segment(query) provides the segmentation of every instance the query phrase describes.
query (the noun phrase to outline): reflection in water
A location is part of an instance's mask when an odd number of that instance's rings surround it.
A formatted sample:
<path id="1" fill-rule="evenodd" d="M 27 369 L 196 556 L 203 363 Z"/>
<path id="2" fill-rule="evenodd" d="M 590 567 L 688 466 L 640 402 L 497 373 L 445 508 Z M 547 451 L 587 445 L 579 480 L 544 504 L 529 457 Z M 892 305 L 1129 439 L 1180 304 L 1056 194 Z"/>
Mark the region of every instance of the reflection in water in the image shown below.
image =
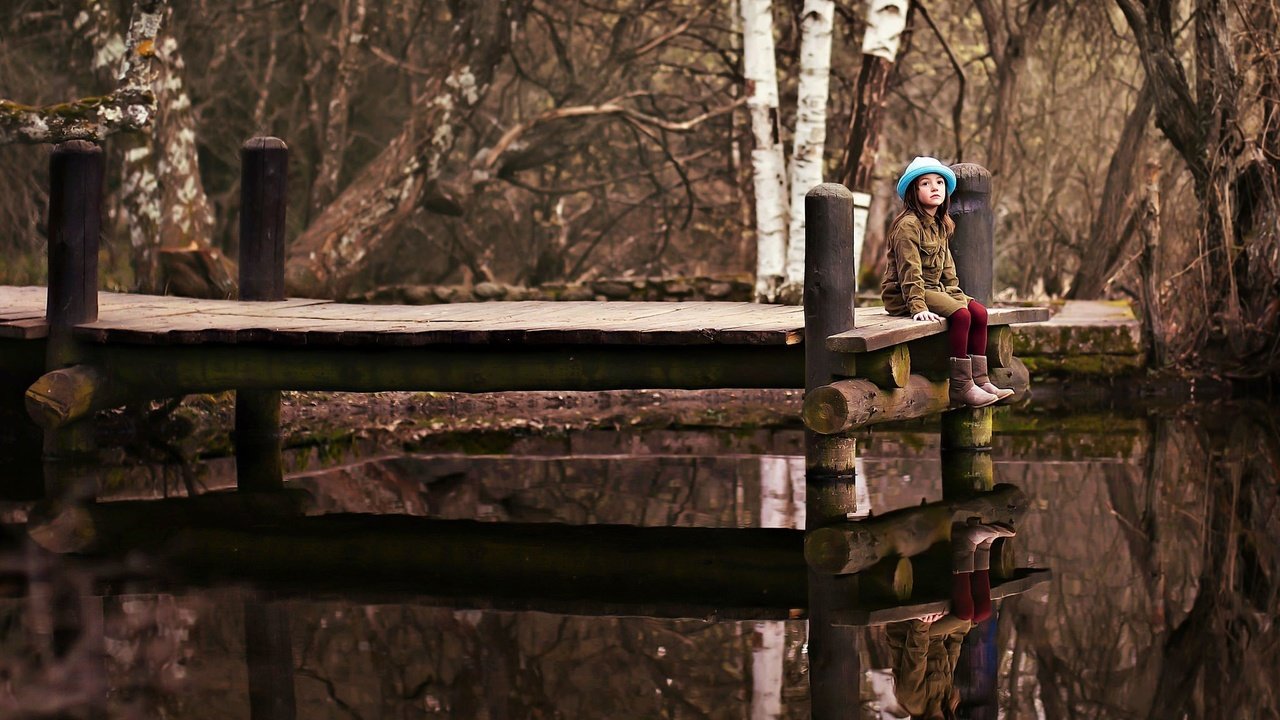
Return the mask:
<path id="1" fill-rule="evenodd" d="M 0 610 L 0 717 L 91 717 L 105 705 L 112 717 L 236 718 L 245 717 L 368 718 L 490 717 L 673 718 L 808 717 L 804 621 L 721 621 L 571 615 L 432 607 L 387 595 L 373 602 L 330 589 L 325 596 L 267 596 L 234 588 L 160 588 L 134 560 L 90 564 L 39 554 L 13 536 L 3 544 Z M 1278 554 L 1277 470 L 1280 466 L 1280 417 L 1259 405 L 1189 410 L 1180 417 L 1081 416 L 998 423 L 994 454 L 997 480 L 1018 484 L 1036 502 L 1018 529 L 1022 560 L 1055 569 L 1049 589 L 997 602 L 995 617 L 968 631 L 954 665 L 959 717 L 994 718 L 997 697 L 1004 716 L 1058 718 L 1276 718 L 1280 647 L 1276 629 Z M 299 477 L 325 511 L 411 513 L 440 518 L 482 515 L 492 520 L 587 522 L 726 527 L 795 522 L 801 507 L 787 461 L 743 455 L 695 458 L 661 454 L 637 461 L 619 457 L 418 461 L 404 458 Z M 862 447 L 868 494 L 878 511 L 940 498 L 937 435 L 876 430 Z M 880 669 L 894 667 L 892 635 L 883 627 L 863 630 L 865 679 L 850 679 L 850 703 L 861 701 L 865 717 L 888 717 Z M 287 687 L 294 691 L 293 708 L 252 710 L 257 689 Z M 22 522 L 24 505 L 5 505 L 6 522 Z"/>

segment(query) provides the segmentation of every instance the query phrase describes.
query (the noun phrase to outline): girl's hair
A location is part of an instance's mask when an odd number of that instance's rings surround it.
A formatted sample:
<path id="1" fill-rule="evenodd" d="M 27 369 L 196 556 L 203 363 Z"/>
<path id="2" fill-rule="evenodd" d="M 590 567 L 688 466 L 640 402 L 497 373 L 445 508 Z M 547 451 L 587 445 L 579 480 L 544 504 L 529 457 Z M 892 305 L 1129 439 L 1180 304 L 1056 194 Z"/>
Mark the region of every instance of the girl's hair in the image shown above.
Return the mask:
<path id="1" fill-rule="evenodd" d="M 949 237 L 953 234 L 955 226 L 954 220 L 949 216 L 949 209 L 952 195 L 946 194 L 942 203 L 937 209 L 932 218 L 919 203 L 916 187 L 917 180 L 913 181 L 904 195 L 903 202 L 904 206 L 902 210 L 893 220 L 891 227 L 896 226 L 908 213 L 912 213 L 918 218 L 922 225 L 926 225 L 930 222 L 937 222 L 944 231 L 945 236 Z"/>

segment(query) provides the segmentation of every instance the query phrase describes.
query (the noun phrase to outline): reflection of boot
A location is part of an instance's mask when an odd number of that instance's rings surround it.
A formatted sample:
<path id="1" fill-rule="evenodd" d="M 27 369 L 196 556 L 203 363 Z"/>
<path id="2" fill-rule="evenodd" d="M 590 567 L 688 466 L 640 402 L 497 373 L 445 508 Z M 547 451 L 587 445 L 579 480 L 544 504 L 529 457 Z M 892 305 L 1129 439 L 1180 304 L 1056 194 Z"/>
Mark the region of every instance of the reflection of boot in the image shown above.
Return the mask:
<path id="1" fill-rule="evenodd" d="M 983 537 L 975 547 L 973 556 L 974 570 L 970 585 L 971 600 L 973 609 L 972 620 L 976 623 L 988 619 L 992 614 L 992 605 L 989 567 L 991 550 L 995 539 L 1002 537 L 1012 537 L 1017 533 L 1011 526 L 1001 523 L 990 524 L 970 524 L 966 530 L 981 530 L 968 535 L 965 540 Z"/>
<path id="2" fill-rule="evenodd" d="M 973 381 L 976 386 L 986 392 L 997 396 L 999 401 L 1003 401 L 1013 396 L 1015 393 L 1013 389 L 999 388 L 990 382 L 988 370 L 988 358 L 984 355 L 971 355 Z"/>
<path id="3" fill-rule="evenodd" d="M 953 357 L 949 359 L 950 369 L 949 400 L 952 406 L 960 405 L 977 408 L 988 406 L 998 401 L 999 397 L 976 386 L 973 381 L 973 369 L 971 359 L 967 357 L 963 358 Z"/>

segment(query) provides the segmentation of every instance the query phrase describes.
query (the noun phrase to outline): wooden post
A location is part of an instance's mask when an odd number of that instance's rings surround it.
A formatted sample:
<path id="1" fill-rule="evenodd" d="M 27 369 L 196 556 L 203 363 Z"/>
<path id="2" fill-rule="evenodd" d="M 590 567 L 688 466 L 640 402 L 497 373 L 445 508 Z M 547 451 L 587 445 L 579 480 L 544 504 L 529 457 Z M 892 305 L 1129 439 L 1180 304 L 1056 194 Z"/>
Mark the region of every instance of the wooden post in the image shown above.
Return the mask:
<path id="1" fill-rule="evenodd" d="M 826 385 L 848 370 L 848 362 L 826 348 L 827 337 L 854 328 L 853 196 L 845 186 L 826 182 L 810 190 L 805 197 L 806 259 L 804 290 L 806 393 Z M 809 631 L 810 693 L 813 718 L 858 718 L 857 689 L 861 675 L 859 656 L 860 635 L 851 629 L 834 626 L 831 613 L 857 591 L 850 577 L 834 577 L 809 570 Z M 812 531 L 834 521 L 843 521 L 856 511 L 855 440 L 845 435 L 821 435 L 806 428 L 806 531 Z"/>
<path id="2" fill-rule="evenodd" d="M 255 137 L 245 142 L 241 149 L 242 164 L 239 275 L 240 301 L 277 301 L 285 299 L 284 272 L 288 150 L 283 140 L 272 137 Z M 280 391 L 237 389 L 235 408 L 235 440 L 238 488 L 245 491 L 268 491 L 283 488 L 282 447 L 280 429 Z"/>
<path id="3" fill-rule="evenodd" d="M 990 305 L 993 297 L 994 269 L 993 235 L 994 231 L 994 216 L 990 201 L 992 182 L 990 173 L 982 166 L 970 163 L 962 163 L 952 166 L 957 182 L 951 201 L 950 214 L 956 226 L 950 245 L 961 287 L 969 295 L 984 305 Z"/>
<path id="4" fill-rule="evenodd" d="M 992 183 L 990 172 L 977 164 L 961 163 L 952 167 L 958 181 L 949 211 L 957 227 L 950 244 L 960 285 L 966 293 L 985 305 L 990 305 L 994 292 L 994 216 L 990 201 Z M 992 480 L 974 477 L 964 469 L 991 468 L 990 461 L 982 462 L 976 458 L 958 459 L 956 453 L 989 453 L 992 428 L 992 412 L 990 407 L 977 409 L 962 408 L 944 413 L 942 427 L 944 499 L 961 496 L 975 489 L 991 487 Z"/>
<path id="5" fill-rule="evenodd" d="M 102 149 L 89 141 L 75 140 L 60 144 L 53 151 L 50 162 L 50 200 L 48 222 L 48 288 L 46 313 L 49 329 L 45 366 L 50 371 L 75 364 L 81 355 L 71 331 L 75 325 L 96 320 L 98 316 L 98 255 L 101 227 L 101 200 L 104 165 Z M 44 443 L 46 496 L 74 502 L 92 499 L 96 494 L 96 480 L 84 472 L 94 451 L 92 419 L 87 417 L 56 430 L 45 432 Z"/>
<path id="6" fill-rule="evenodd" d="M 293 677 L 294 671 L 289 617 L 286 608 L 278 602 L 262 602 L 246 599 L 244 603 L 245 646 L 249 685 L 250 713 L 251 720 L 293 720 L 297 717 Z"/>

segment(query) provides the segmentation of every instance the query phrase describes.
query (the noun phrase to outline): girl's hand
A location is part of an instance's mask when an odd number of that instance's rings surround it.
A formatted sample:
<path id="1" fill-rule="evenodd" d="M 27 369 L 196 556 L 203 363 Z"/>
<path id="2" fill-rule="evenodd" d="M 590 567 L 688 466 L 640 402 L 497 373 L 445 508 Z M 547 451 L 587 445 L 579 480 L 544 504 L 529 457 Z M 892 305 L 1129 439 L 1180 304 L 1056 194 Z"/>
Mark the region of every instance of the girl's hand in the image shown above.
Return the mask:
<path id="1" fill-rule="evenodd" d="M 931 613 L 920 618 L 919 617 L 920 621 L 927 624 L 931 624 L 940 620 L 945 616 L 945 613 Z"/>
<path id="2" fill-rule="evenodd" d="M 940 321 L 944 319 L 943 317 L 930 311 L 926 310 L 927 311 L 922 311 L 913 315 L 913 320 L 920 321 Z"/>

